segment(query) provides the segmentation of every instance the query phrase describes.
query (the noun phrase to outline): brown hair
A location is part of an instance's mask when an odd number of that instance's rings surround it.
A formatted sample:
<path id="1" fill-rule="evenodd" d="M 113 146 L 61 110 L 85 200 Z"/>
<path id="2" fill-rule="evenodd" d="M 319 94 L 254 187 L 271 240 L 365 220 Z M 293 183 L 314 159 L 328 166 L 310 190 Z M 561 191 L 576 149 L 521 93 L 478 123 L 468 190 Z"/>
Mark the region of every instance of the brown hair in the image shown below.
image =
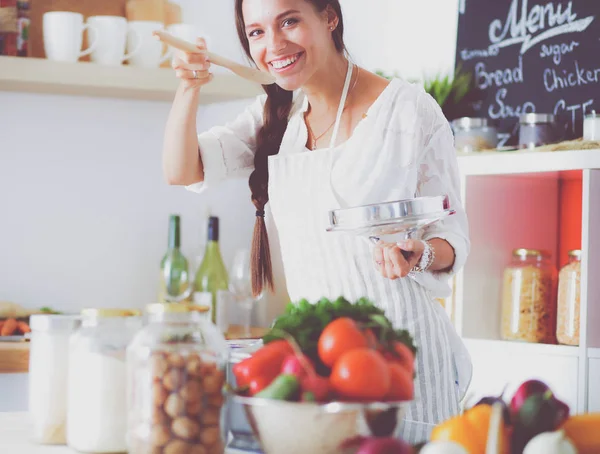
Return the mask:
<path id="1" fill-rule="evenodd" d="M 273 291 L 273 278 L 268 237 L 264 220 L 264 208 L 268 200 L 268 156 L 274 155 L 278 153 L 287 125 L 292 105 L 293 92 L 282 89 L 276 84 L 262 86 L 267 95 L 263 116 L 263 125 L 257 135 L 254 163 L 254 170 L 249 178 L 249 184 L 251 191 L 251 199 L 257 211 L 251 250 L 251 263 L 252 287 L 254 295 L 260 294 L 266 284 Z M 335 47 L 338 52 L 345 51 L 345 46 L 343 40 L 343 19 L 339 0 L 304 0 L 311 3 L 318 12 L 324 11 L 329 5 L 338 16 L 338 24 L 332 34 Z M 252 60 L 248 38 L 246 34 L 242 8 L 243 0 L 235 0 L 236 27 L 239 39 L 248 58 Z"/>

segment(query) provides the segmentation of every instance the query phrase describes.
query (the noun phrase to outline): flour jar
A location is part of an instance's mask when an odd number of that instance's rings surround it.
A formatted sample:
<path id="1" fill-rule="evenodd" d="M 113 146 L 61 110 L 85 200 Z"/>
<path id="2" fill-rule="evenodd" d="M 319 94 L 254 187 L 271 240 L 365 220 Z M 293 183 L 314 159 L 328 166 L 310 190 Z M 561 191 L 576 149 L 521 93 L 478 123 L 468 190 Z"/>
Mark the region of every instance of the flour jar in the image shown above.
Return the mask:
<path id="1" fill-rule="evenodd" d="M 128 385 L 128 446 L 130 454 L 144 454 L 148 453 L 165 454 L 181 453 L 192 454 L 223 454 L 225 441 L 223 388 L 228 357 L 228 346 L 221 331 L 210 321 L 188 304 L 173 303 L 169 304 L 153 304 L 148 307 L 148 324 L 136 336 L 127 349 Z"/>
<path id="2" fill-rule="evenodd" d="M 557 305 L 557 339 L 560 344 L 578 346 L 580 339 L 580 290 L 581 268 L 581 250 L 572 250 L 568 252 L 569 260 L 567 264 L 561 268 L 559 275 Z"/>
<path id="3" fill-rule="evenodd" d="M 37 314 L 30 317 L 31 336 L 29 362 L 29 416 L 32 427 L 32 438 L 36 443 L 45 444 L 66 444 L 67 388 L 68 354 L 69 336 L 79 327 L 80 321 L 79 316 L 63 315 Z"/>
<path id="4" fill-rule="evenodd" d="M 127 428 L 126 409 L 126 370 L 125 353 L 127 345 L 143 325 L 140 311 L 121 309 L 84 309 L 82 313 L 82 325 L 69 339 L 69 354 L 67 432 L 67 445 L 77 451 L 89 453 L 117 453 L 126 452 L 126 432 Z"/>

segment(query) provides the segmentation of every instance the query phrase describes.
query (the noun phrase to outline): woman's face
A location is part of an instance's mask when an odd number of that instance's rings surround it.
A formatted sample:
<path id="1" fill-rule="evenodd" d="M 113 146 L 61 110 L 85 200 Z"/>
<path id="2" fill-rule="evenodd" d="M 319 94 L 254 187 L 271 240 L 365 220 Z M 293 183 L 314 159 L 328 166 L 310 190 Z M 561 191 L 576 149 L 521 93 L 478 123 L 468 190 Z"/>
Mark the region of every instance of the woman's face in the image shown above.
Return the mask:
<path id="1" fill-rule="evenodd" d="M 287 90 L 294 90 L 305 84 L 319 68 L 326 67 L 328 55 L 335 50 L 329 27 L 337 22 L 328 19 L 328 11 L 318 12 L 308 0 L 244 0 L 242 7 L 246 32 L 249 42 L 251 56 L 259 69 L 273 74 L 277 79 L 277 84 Z"/>

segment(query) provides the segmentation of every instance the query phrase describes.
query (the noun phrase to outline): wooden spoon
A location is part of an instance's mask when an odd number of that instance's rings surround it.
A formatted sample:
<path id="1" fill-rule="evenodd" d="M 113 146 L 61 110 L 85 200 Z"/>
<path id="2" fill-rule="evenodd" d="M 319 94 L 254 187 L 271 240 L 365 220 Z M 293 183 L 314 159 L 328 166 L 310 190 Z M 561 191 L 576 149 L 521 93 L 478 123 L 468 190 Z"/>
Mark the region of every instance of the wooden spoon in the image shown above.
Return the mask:
<path id="1" fill-rule="evenodd" d="M 208 51 L 205 51 L 211 64 L 213 64 L 227 68 L 236 74 L 250 81 L 258 83 L 262 85 L 269 85 L 275 83 L 275 79 L 272 75 L 250 67 L 245 66 Z M 176 37 L 163 30 L 157 30 L 152 33 L 163 42 L 173 47 L 183 51 L 197 53 L 204 53 L 197 46 L 189 42 Z"/>

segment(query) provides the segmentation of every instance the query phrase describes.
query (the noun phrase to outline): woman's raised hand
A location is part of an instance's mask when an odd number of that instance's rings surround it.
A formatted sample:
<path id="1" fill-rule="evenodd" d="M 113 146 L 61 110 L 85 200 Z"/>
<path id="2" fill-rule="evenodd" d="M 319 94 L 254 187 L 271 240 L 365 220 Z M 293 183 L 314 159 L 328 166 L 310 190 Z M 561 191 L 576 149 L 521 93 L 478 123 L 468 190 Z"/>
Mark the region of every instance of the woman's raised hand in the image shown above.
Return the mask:
<path id="1" fill-rule="evenodd" d="M 209 71 L 210 67 L 210 62 L 207 57 L 206 50 L 207 49 L 205 40 L 202 38 L 197 38 L 196 45 L 198 48 L 198 52 L 188 52 L 177 50 L 172 61 L 172 66 L 175 71 L 176 75 L 182 82 L 186 88 L 199 88 L 212 80 L 213 76 Z"/>

